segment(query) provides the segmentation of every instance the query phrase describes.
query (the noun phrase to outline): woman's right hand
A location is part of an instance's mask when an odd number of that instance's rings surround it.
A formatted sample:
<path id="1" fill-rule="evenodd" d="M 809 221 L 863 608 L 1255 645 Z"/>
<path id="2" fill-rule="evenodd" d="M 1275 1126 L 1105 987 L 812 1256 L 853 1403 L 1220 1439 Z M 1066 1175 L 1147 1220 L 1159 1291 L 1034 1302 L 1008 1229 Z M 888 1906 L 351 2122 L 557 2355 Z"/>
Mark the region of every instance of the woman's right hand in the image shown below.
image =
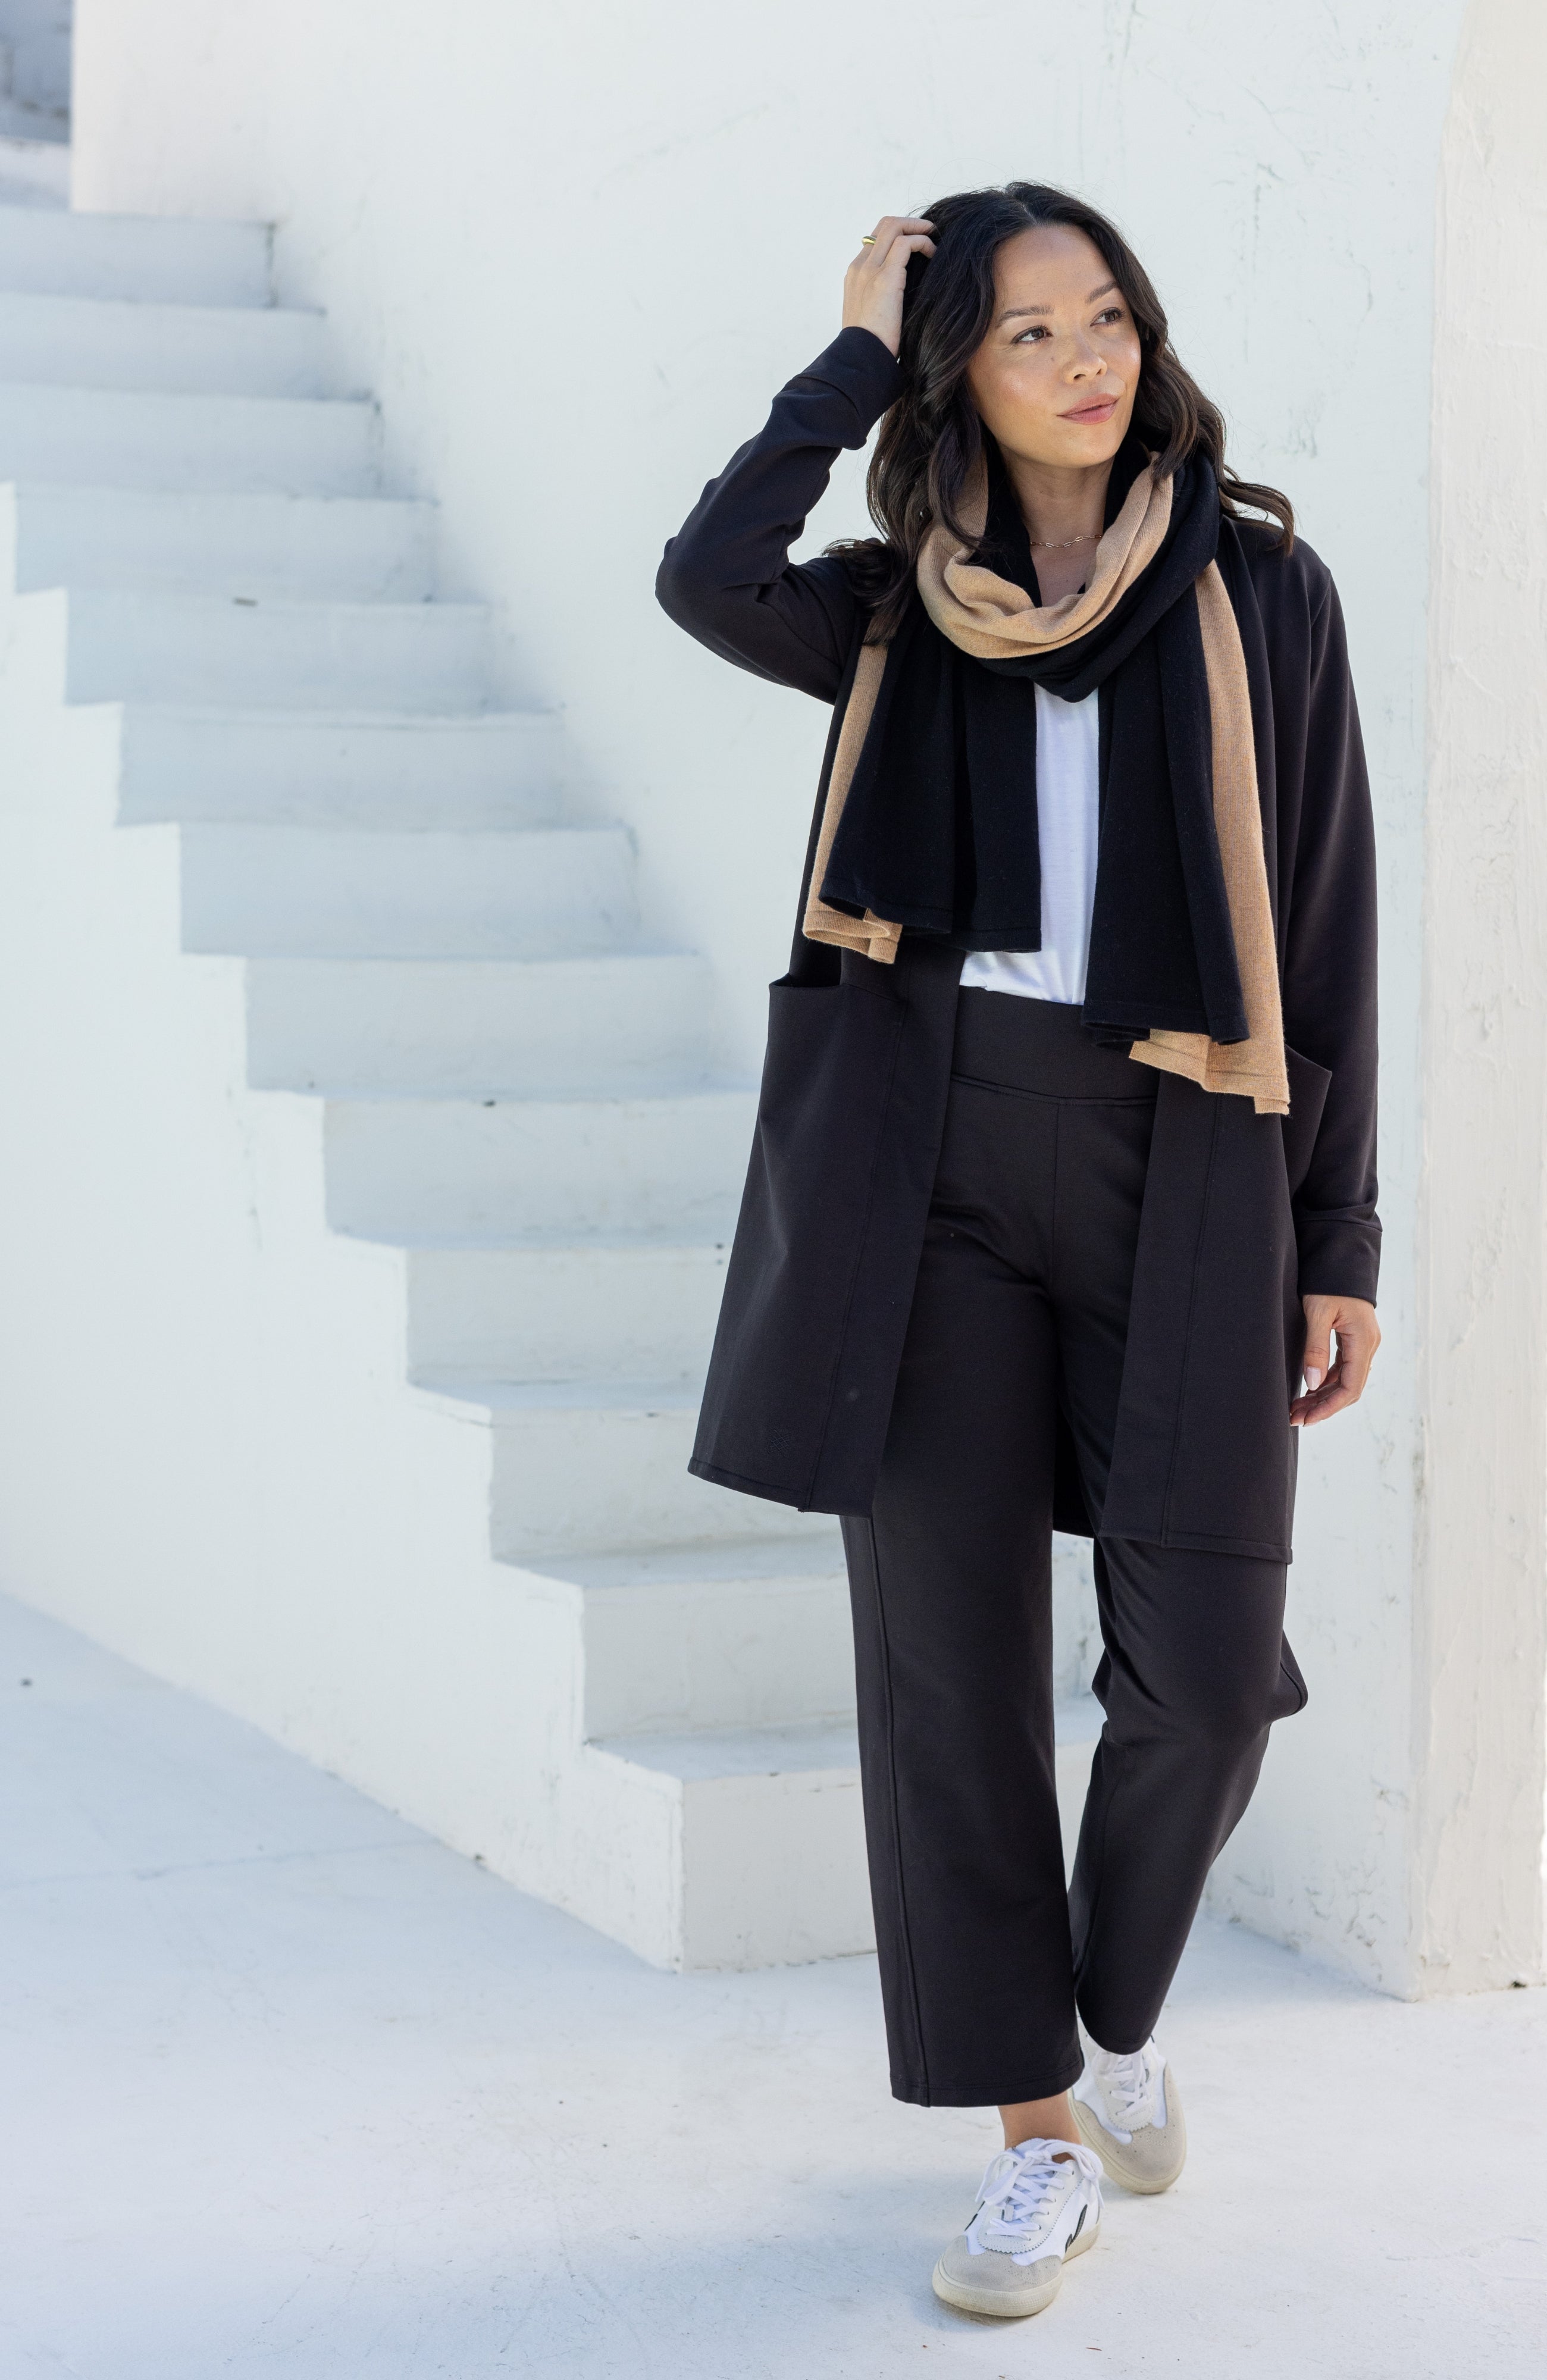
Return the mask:
<path id="1" fill-rule="evenodd" d="M 896 357 L 900 348 L 905 278 L 908 260 L 915 252 L 933 256 L 936 246 L 929 235 L 933 225 L 926 219 L 886 217 L 876 224 L 872 245 L 863 245 L 846 273 L 842 327 L 859 327 L 872 332 Z"/>

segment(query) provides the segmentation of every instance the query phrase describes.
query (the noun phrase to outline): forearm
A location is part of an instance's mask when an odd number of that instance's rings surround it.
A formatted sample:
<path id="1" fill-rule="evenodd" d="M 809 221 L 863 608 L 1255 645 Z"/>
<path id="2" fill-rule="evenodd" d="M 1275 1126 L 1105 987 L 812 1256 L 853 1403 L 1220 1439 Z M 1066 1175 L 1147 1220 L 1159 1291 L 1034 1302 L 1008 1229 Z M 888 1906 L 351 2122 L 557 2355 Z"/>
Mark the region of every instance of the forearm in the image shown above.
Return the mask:
<path id="1" fill-rule="evenodd" d="M 668 543 L 656 582 L 658 599 L 674 620 L 713 650 L 760 674 L 833 700 L 858 626 L 857 601 L 842 563 L 828 557 L 808 565 L 791 565 L 788 552 L 824 492 L 838 451 L 863 445 L 874 423 L 896 395 L 900 376 L 895 358 L 871 332 L 850 328 L 777 395 L 763 431 L 743 447 L 705 491 L 677 536 Z"/>
<path id="2" fill-rule="evenodd" d="M 1289 1043 L 1331 1075 L 1315 1147 L 1294 1202 L 1302 1295 L 1343 1296 L 1374 1302 L 1382 1233 L 1377 1215 L 1376 1139 L 1378 1062 L 1376 875 L 1372 812 L 1336 593 L 1330 592 L 1313 648 L 1306 761 L 1307 793 L 1297 860 L 1285 974 L 1285 1031 Z"/>

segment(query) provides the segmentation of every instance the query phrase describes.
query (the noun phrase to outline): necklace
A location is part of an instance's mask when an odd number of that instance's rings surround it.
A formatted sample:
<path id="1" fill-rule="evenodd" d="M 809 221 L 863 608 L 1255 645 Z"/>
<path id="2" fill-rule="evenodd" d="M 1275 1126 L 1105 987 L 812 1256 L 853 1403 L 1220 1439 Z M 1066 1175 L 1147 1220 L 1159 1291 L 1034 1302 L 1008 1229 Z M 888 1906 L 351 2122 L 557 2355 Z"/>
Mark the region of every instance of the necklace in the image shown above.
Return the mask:
<path id="1" fill-rule="evenodd" d="M 1067 550 L 1087 542 L 1096 541 L 1100 533 L 1090 532 L 1064 540 L 1031 540 L 1033 550 L 1053 551 Z"/>

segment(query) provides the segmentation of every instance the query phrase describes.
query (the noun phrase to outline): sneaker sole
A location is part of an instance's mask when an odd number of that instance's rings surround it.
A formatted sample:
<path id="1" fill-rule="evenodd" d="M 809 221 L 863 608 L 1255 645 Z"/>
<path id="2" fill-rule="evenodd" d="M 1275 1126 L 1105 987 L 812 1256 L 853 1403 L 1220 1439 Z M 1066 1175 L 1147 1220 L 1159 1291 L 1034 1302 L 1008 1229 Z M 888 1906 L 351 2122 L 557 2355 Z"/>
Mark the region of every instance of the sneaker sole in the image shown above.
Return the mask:
<path id="1" fill-rule="evenodd" d="M 1180 2153 L 1172 2169 L 1160 2178 L 1126 2169 L 1122 2157 L 1122 2143 L 1115 2141 L 1082 2100 L 1071 2100 L 1077 2126 L 1086 2145 L 1098 2155 L 1108 2177 L 1134 2194 L 1161 2194 L 1174 2184 L 1186 2164 L 1187 2145 L 1185 2120 L 1178 2104 L 1175 2119 L 1180 2140 Z"/>
<path id="2" fill-rule="evenodd" d="M 1099 2216 L 1097 2222 L 1069 2244 L 1054 2279 L 1025 2293 L 1023 2299 L 1008 2303 L 1003 2292 L 978 2290 L 947 2277 L 943 2272 L 944 2257 L 938 2262 L 932 2277 L 934 2293 L 943 2301 L 962 2312 L 999 2318 L 1025 2318 L 1043 2311 L 1058 2294 L 1066 2265 L 1096 2244 L 1101 2227 Z"/>

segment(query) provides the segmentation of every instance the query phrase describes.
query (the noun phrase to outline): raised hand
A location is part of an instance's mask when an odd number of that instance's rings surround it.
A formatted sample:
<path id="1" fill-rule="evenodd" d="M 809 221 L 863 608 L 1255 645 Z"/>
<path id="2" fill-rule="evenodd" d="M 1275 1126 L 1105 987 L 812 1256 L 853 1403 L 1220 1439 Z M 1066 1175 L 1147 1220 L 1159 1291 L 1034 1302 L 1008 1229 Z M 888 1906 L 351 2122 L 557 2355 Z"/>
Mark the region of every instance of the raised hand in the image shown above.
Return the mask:
<path id="1" fill-rule="evenodd" d="M 896 356 L 900 347 L 905 277 L 909 258 L 917 252 L 931 256 L 936 251 L 929 235 L 933 225 L 924 218 L 882 218 L 846 272 L 842 326 L 869 329 Z"/>

